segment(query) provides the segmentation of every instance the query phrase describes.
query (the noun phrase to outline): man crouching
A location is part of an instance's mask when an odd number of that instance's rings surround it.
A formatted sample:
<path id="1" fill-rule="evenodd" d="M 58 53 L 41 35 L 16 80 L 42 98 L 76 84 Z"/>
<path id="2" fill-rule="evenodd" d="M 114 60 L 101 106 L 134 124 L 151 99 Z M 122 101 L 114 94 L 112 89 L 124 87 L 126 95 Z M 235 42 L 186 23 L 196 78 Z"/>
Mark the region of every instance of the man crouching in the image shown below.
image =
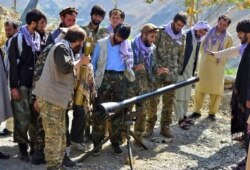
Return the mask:
<path id="1" fill-rule="evenodd" d="M 45 132 L 45 156 L 47 167 L 47 169 L 57 169 L 61 166 L 68 166 L 72 167 L 76 164 L 68 158 L 65 154 L 66 140 L 65 134 L 66 130 L 65 121 L 65 114 L 66 110 L 71 106 L 74 89 L 74 70 L 78 69 L 82 65 L 87 65 L 90 60 L 89 56 L 83 56 L 80 60 L 76 60 L 73 53 L 78 53 L 82 47 L 87 33 L 78 26 L 73 26 L 68 29 L 64 39 L 54 45 L 48 54 L 41 77 L 37 83 L 36 87 L 32 93 L 37 96 L 37 103 L 34 104 L 36 109 L 40 111 Z"/>

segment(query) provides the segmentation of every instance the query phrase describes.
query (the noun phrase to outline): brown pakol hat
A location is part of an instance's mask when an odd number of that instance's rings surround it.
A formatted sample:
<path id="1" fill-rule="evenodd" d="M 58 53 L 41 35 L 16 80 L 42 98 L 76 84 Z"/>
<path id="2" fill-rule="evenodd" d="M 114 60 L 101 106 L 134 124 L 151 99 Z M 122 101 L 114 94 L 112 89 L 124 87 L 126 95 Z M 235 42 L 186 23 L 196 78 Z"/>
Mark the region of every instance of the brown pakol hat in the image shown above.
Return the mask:
<path id="1" fill-rule="evenodd" d="M 142 33 L 157 32 L 159 28 L 155 25 L 151 23 L 147 23 L 142 27 L 141 32 Z"/>

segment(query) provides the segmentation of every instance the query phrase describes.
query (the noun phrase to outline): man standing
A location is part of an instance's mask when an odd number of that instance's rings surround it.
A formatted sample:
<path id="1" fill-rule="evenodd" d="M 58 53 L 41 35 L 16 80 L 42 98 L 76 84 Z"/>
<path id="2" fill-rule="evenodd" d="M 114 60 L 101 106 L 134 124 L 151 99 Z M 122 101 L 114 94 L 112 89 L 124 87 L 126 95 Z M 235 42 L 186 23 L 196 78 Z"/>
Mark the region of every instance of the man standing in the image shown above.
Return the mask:
<path id="1" fill-rule="evenodd" d="M 45 136 L 42 124 L 42 122 L 40 114 L 35 110 L 34 105 L 36 98 L 34 95 L 30 94 L 30 98 L 31 116 L 31 125 L 29 129 L 30 143 L 30 155 L 32 155 L 31 163 L 34 164 L 40 164 L 45 163 L 44 146 L 44 136 Z M 47 36 L 45 29 L 47 25 L 47 20 L 46 16 L 43 16 L 41 20 L 38 23 L 37 32 L 39 33 L 41 40 L 41 50 L 36 60 L 32 84 L 32 90 L 33 90 L 37 81 L 39 80 L 42 70 L 39 70 L 44 63 L 46 61 L 41 62 L 41 55 L 40 55 L 45 47 Z M 39 75 L 38 71 L 39 72 L 41 73 Z"/>
<path id="2" fill-rule="evenodd" d="M 57 43 L 60 33 L 62 33 L 62 29 L 60 28 L 68 28 L 75 25 L 76 21 L 76 18 L 78 14 L 78 10 L 76 8 L 72 7 L 69 7 L 64 9 L 59 13 L 61 21 L 61 22 L 58 28 L 51 32 L 48 37 L 47 39 L 46 46 L 50 45 L 51 44 Z M 68 128 L 66 128 L 67 140 L 67 152 L 68 156 L 69 156 L 71 148 L 71 138 L 69 133 Z M 78 126 L 78 125 L 73 122 L 79 123 L 78 117 L 73 116 L 73 120 L 72 127 L 73 130 L 78 129 Z M 80 150 L 84 150 L 85 146 L 83 144 L 79 143 L 74 143 L 77 144 L 75 148 Z M 69 125 L 68 109 L 65 114 L 66 118 L 66 123 L 68 127 Z M 78 131 L 80 130 L 76 130 Z"/>
<path id="3" fill-rule="evenodd" d="M 244 133 L 244 140 L 246 149 L 246 153 L 248 153 L 248 157 L 246 154 L 246 158 L 239 163 L 238 162 L 238 167 L 235 169 L 245 169 L 249 170 L 250 169 L 249 158 L 250 158 L 249 153 L 249 137 L 250 127 L 249 129 L 250 120 L 249 116 L 250 112 L 250 44 L 250 21 L 249 19 L 245 19 L 238 22 L 236 29 L 237 33 L 242 45 L 241 46 L 239 50 L 239 53 L 242 58 L 239 65 L 234 86 L 233 88 L 233 92 L 231 102 L 232 115 L 231 126 L 231 131 L 232 135 L 242 133 Z M 246 161 L 247 158 L 248 160 L 247 167 L 245 167 Z M 227 56 L 222 56 L 227 58 Z"/>
<path id="4" fill-rule="evenodd" d="M 112 9 L 109 13 L 110 26 L 109 24 L 106 29 L 107 29 L 109 33 L 113 33 L 113 30 L 118 24 L 123 23 L 123 22 L 125 18 L 125 13 L 121 10 L 117 8 Z"/>
<path id="5" fill-rule="evenodd" d="M 9 60 L 9 56 L 8 52 L 10 45 L 12 37 L 18 32 L 18 23 L 16 21 L 12 20 L 7 20 L 4 24 L 6 37 L 8 38 L 4 45 L 4 62 L 6 78 L 7 78 L 6 82 L 9 86 L 9 71 L 10 67 Z M 9 117 L 5 122 L 5 127 L 0 134 L 1 135 L 8 135 L 12 133 L 13 131 L 13 117 Z"/>
<path id="6" fill-rule="evenodd" d="M 142 27 L 141 32 L 132 42 L 131 46 L 134 54 L 134 65 L 133 69 L 135 73 L 136 79 L 133 83 L 128 81 L 126 86 L 127 98 L 130 98 L 139 95 L 141 95 L 152 90 L 153 90 L 153 85 L 155 82 L 155 75 L 157 72 L 155 65 L 155 59 L 153 54 L 155 49 L 154 43 L 157 37 L 158 29 L 154 24 L 148 23 Z M 137 138 L 139 140 L 142 142 L 142 134 L 145 128 L 146 112 L 157 112 L 157 107 L 152 105 L 156 103 L 151 101 L 155 99 L 152 99 L 147 102 L 137 103 L 136 106 L 136 120 L 134 126 L 134 131 Z M 137 142 L 135 143 L 140 145 Z"/>
<path id="7" fill-rule="evenodd" d="M 50 33 L 47 39 L 46 46 L 48 46 L 50 44 L 55 43 L 55 39 L 58 37 L 61 32 L 61 27 L 65 27 L 67 28 L 71 26 L 75 25 L 77 14 L 78 16 L 78 10 L 73 7 L 69 7 L 69 8 L 64 9 L 59 13 L 61 21 L 61 22 L 59 26 L 59 27 Z"/>
<path id="8" fill-rule="evenodd" d="M 219 107 L 222 95 L 224 90 L 224 67 L 227 62 L 227 58 L 217 59 L 211 56 L 207 51 L 219 51 L 231 47 L 233 43 L 231 35 L 226 30 L 231 23 L 231 19 L 224 15 L 223 15 L 218 18 L 218 24 L 212 28 L 207 34 L 205 38 L 201 47 L 201 58 L 199 63 L 198 74 L 200 78 L 199 82 L 196 84 L 194 100 L 194 113 L 189 117 L 193 118 L 197 118 L 201 116 L 201 110 L 204 100 L 206 93 L 210 96 L 209 110 L 208 114 L 208 118 L 213 121 L 217 120 L 216 119 L 215 114 L 219 111 Z"/>
<path id="9" fill-rule="evenodd" d="M 65 113 L 69 106 L 72 106 L 72 101 L 74 93 L 74 70 L 79 68 L 82 64 L 85 65 L 89 63 L 89 56 L 83 56 L 80 60 L 76 60 L 74 56 L 74 52 L 78 53 L 82 47 L 86 36 L 86 32 L 77 26 L 71 26 L 68 30 L 63 40 L 53 46 L 48 55 L 44 66 L 42 74 L 36 85 L 35 89 L 33 90 L 33 94 L 37 96 L 37 100 L 38 108 L 36 108 L 40 113 L 42 117 L 43 126 L 45 131 L 45 157 L 48 170 L 49 169 L 58 168 L 62 165 L 66 166 L 71 167 L 75 166 L 75 163 L 71 161 L 65 153 L 66 143 L 66 133 Z"/>
<path id="10" fill-rule="evenodd" d="M 93 54 L 92 63 L 94 68 L 96 88 L 98 89 L 98 95 L 96 99 L 94 108 L 95 109 L 97 105 L 103 102 L 107 102 L 114 101 L 116 102 L 121 101 L 125 98 L 124 89 L 125 91 L 124 81 L 124 77 L 125 65 L 120 53 L 120 44 L 128 38 L 130 34 L 130 26 L 123 24 L 118 24 L 114 30 L 114 34 L 108 37 L 99 40 L 96 46 Z M 111 119 L 112 129 L 118 129 L 118 131 L 111 139 L 112 146 L 116 154 L 121 154 L 122 150 L 120 149 L 121 135 L 120 126 L 123 110 L 113 117 Z M 98 111 L 94 110 L 93 114 L 93 127 L 92 138 L 95 148 L 104 138 L 104 133 L 103 120 L 98 119 Z M 94 154 L 97 155 L 101 152 L 99 147 Z"/>
<path id="11" fill-rule="evenodd" d="M 210 29 L 208 22 L 204 21 L 199 21 L 192 27 L 186 33 L 186 43 L 184 57 L 184 61 L 182 69 L 178 76 L 177 81 L 180 81 L 193 77 L 195 72 L 199 54 L 200 45 L 202 40 L 204 36 Z M 189 103 L 191 93 L 192 85 L 188 85 L 175 91 L 174 110 L 174 112 L 178 121 L 180 128 L 187 130 L 189 127 L 191 122 L 187 118 L 186 114 L 188 110 L 188 101 Z"/>
<path id="12" fill-rule="evenodd" d="M 160 70 L 159 73 L 163 73 L 156 77 L 157 88 L 169 85 L 175 83 L 180 72 L 182 67 L 183 61 L 185 41 L 185 37 L 182 32 L 182 28 L 186 25 L 187 21 L 187 17 L 185 13 L 181 12 L 175 15 L 174 19 L 164 26 L 164 28 L 159 31 L 155 45 L 156 45 L 155 58 L 156 56 L 157 66 Z M 161 129 L 160 134 L 165 137 L 172 138 L 173 136 L 170 129 L 170 125 L 172 122 L 172 111 L 174 96 L 174 91 L 164 94 L 163 95 L 163 101 L 161 117 Z M 157 119 L 157 112 L 148 115 L 144 136 L 147 137 L 152 135 L 154 126 Z M 170 69 L 168 75 L 166 69 Z M 158 103 L 159 102 L 155 103 L 155 107 L 157 107 Z"/>
<path id="13" fill-rule="evenodd" d="M 91 16 L 91 20 L 89 24 L 85 26 L 83 26 L 83 28 L 86 32 L 89 37 L 90 32 L 92 33 L 92 37 L 94 41 L 94 44 L 100 39 L 108 36 L 109 35 L 108 30 L 100 26 L 101 23 L 105 17 L 106 12 L 103 7 L 99 6 L 100 5 L 96 5 L 92 7 L 90 15 Z M 93 49 L 94 51 L 94 46 Z"/>
<path id="14" fill-rule="evenodd" d="M 29 161 L 27 149 L 29 140 L 27 135 L 30 125 L 31 114 L 29 104 L 29 99 L 31 87 L 32 86 L 33 74 L 35 62 L 38 52 L 40 52 L 40 35 L 36 32 L 38 23 L 44 15 L 38 10 L 34 9 L 27 13 L 26 17 L 26 21 L 27 25 L 22 26 L 19 30 L 19 32 L 16 36 L 12 38 L 11 44 L 9 50 L 10 72 L 10 83 L 11 93 L 12 105 L 14 120 L 14 142 L 17 142 L 18 144 L 21 155 L 20 160 Z"/>
<path id="15" fill-rule="evenodd" d="M 80 105 L 75 104 L 74 102 L 73 116 L 74 118 L 72 124 L 71 133 L 71 141 L 72 147 L 78 150 L 84 150 L 85 146 L 82 144 L 84 137 L 86 141 L 90 140 L 90 126 L 89 128 L 90 120 L 90 114 L 88 109 L 84 110 L 84 108 L 88 108 L 88 107 Z M 88 37 L 93 39 L 93 43 L 88 45 L 92 46 L 91 47 L 91 49 L 90 53 L 92 54 L 95 44 L 98 40 L 105 37 L 109 34 L 106 29 L 100 26 L 100 24 L 104 18 L 106 13 L 104 9 L 100 6 L 99 5 L 95 5 L 91 10 L 90 17 L 91 15 L 91 20 L 89 24 L 83 27 L 83 28 L 86 32 Z M 83 96 L 85 95 L 79 95 L 84 99 L 82 100 L 87 100 L 86 105 L 91 100 L 89 95 Z M 92 71 L 92 66 L 87 66 L 91 69 L 87 69 Z M 87 87 L 89 89 L 86 89 L 87 91 L 92 90 Z M 82 135 L 84 135 L 84 128 L 85 130 L 85 136 Z M 93 70 L 91 74 L 93 75 Z M 82 86 L 85 87 L 87 86 Z M 93 88 L 92 91 L 94 90 Z"/>

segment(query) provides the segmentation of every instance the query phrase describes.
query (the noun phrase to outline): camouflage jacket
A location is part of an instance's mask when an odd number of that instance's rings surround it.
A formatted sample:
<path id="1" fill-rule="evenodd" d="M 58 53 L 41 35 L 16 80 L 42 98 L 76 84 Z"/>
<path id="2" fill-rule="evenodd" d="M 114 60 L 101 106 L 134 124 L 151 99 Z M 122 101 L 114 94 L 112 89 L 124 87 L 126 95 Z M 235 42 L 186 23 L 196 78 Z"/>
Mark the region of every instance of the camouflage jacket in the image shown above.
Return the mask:
<path id="1" fill-rule="evenodd" d="M 142 64 L 145 66 L 146 70 L 134 71 L 135 73 L 136 79 L 137 80 L 133 83 L 136 84 L 140 87 L 142 91 L 144 91 L 148 90 L 149 87 L 152 86 L 152 83 L 155 82 L 155 56 L 154 58 L 155 45 L 153 45 L 151 49 L 152 49 L 153 52 L 151 56 L 150 57 L 150 68 L 147 68 L 144 58 L 140 52 L 140 48 L 139 50 L 136 44 L 133 40 L 131 46 L 133 51 L 134 57 L 134 66 L 139 65 L 137 64 Z M 139 53 L 135 52 L 138 51 L 139 51 Z M 138 60 L 139 58 L 139 62 Z"/>
<path id="2" fill-rule="evenodd" d="M 156 64 L 158 68 L 164 67 L 169 69 L 169 73 L 167 74 L 163 74 L 159 76 L 156 76 L 157 83 L 158 82 L 163 82 L 165 81 L 174 82 L 176 81 L 178 76 L 181 71 L 182 66 L 184 61 L 184 57 L 185 39 L 185 35 L 182 36 L 180 40 L 174 40 L 166 33 L 161 29 L 157 35 L 157 39 L 155 45 L 156 45 L 155 56 L 156 60 Z"/>
<path id="3" fill-rule="evenodd" d="M 90 54 L 92 54 L 95 47 L 95 45 L 99 39 L 101 39 L 108 36 L 109 34 L 108 30 L 107 29 L 100 26 L 99 26 L 97 30 L 95 30 L 91 27 L 91 23 L 90 23 L 87 25 L 82 27 L 86 32 L 88 37 L 89 35 L 89 33 L 92 32 L 92 35 L 94 44 L 92 48 L 92 53 Z"/>
<path id="4" fill-rule="evenodd" d="M 45 62 L 48 54 L 50 50 L 54 44 L 50 44 L 50 45 L 44 48 L 42 52 L 41 52 L 37 58 L 34 71 L 33 77 L 32 90 L 34 89 L 36 84 L 40 77 L 42 73 Z"/>

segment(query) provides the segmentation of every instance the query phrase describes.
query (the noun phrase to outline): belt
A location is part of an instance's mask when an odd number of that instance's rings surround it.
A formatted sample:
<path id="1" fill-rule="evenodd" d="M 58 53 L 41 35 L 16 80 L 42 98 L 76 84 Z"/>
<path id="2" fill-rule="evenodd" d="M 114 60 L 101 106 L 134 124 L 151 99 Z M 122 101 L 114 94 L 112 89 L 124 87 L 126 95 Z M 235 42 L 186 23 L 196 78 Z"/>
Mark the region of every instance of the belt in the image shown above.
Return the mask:
<path id="1" fill-rule="evenodd" d="M 110 74 L 123 74 L 125 72 L 123 71 L 118 71 L 110 70 L 106 70 L 105 73 Z"/>

